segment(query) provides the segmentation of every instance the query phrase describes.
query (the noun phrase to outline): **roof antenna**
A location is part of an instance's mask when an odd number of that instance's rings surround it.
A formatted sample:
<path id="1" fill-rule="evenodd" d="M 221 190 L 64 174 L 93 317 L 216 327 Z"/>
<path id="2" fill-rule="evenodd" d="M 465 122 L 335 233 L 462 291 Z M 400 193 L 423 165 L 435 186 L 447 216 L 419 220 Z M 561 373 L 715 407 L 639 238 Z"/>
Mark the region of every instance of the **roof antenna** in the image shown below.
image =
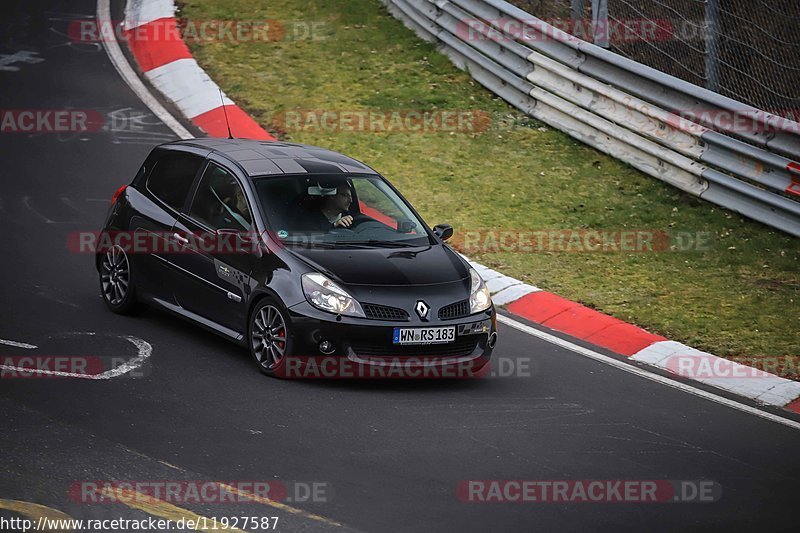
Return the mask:
<path id="1" fill-rule="evenodd" d="M 218 88 L 220 95 L 224 115 L 228 132 L 228 139 L 232 140 L 234 139 L 231 132 L 230 124 L 228 119 L 227 112 L 225 106 L 223 93 L 221 89 L 222 88 Z"/>

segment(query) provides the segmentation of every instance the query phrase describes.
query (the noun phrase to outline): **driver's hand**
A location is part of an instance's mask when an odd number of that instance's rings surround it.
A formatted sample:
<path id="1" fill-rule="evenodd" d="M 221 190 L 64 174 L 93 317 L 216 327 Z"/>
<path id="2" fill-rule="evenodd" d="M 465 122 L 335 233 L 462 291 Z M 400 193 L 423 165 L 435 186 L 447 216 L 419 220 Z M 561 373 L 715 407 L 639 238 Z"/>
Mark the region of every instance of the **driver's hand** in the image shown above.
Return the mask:
<path id="1" fill-rule="evenodd" d="M 344 227 L 346 228 L 351 226 L 353 222 L 353 218 L 351 215 L 347 215 L 338 220 L 334 225 L 334 227 Z"/>

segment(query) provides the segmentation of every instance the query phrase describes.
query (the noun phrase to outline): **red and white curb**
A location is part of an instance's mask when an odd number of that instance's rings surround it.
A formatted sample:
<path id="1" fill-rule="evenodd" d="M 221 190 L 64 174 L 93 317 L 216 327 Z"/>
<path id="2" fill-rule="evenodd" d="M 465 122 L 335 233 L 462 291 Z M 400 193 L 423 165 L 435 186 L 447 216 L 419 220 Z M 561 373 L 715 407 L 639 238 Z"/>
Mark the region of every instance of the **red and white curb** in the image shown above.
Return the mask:
<path id="1" fill-rule="evenodd" d="M 648 332 L 643 329 L 527 284 L 475 263 L 471 263 L 484 278 L 496 304 L 501 305 L 507 304 L 507 310 L 513 314 L 571 336 L 605 348 L 619 355 L 627 356 L 630 360 L 648 364 L 686 378 L 752 399 L 762 404 L 781 407 L 800 413 L 800 382 L 780 377 L 731 361 Z"/>
<path id="2" fill-rule="evenodd" d="M 764 372 L 730 361 L 648 332 L 640 328 L 510 277 L 477 263 L 469 261 L 486 282 L 496 305 L 505 305 L 510 313 L 629 358 L 689 379 L 749 398 L 761 404 L 780 407 L 800 413 L 800 383 Z M 193 59 L 186 45 L 181 41 L 158 39 L 161 35 L 175 34 L 176 25 L 174 0 L 128 0 L 124 28 L 129 46 L 145 77 L 188 118 L 210 136 L 228 137 L 218 87 Z M 275 139 L 242 110 L 225 96 L 225 104 L 234 137 L 267 140 Z M 693 370 L 688 374 L 683 371 L 687 367 Z M 697 372 L 701 368 L 711 370 Z"/>
<path id="3" fill-rule="evenodd" d="M 217 85 L 196 62 L 184 41 L 178 38 L 179 33 L 173 0 L 130 0 L 126 5 L 123 35 L 139 67 L 147 80 L 201 130 L 214 137 L 228 137 L 228 131 L 225 118 L 226 113 L 234 137 L 261 140 L 275 139 L 245 112 L 221 92 Z"/>

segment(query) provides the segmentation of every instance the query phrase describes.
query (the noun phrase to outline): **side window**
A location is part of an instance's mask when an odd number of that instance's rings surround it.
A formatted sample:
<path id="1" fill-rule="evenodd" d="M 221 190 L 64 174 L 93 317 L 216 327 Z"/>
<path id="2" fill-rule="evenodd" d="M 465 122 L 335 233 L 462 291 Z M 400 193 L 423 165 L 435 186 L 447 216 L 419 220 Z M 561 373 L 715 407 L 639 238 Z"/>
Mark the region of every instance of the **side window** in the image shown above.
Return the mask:
<path id="1" fill-rule="evenodd" d="M 398 228 L 398 221 L 409 221 L 414 216 L 408 213 L 391 199 L 393 194 L 380 180 L 364 179 L 352 180 L 360 202 L 359 208 L 362 213 L 383 223 L 393 228 Z M 402 232 L 416 235 L 420 234 L 420 230 L 412 228 Z"/>
<path id="2" fill-rule="evenodd" d="M 189 213 L 191 217 L 204 223 L 214 229 L 229 229 L 241 231 L 249 230 L 252 223 L 252 217 L 243 190 L 232 174 L 214 163 L 210 163 L 203 175 L 200 182 Z"/>
<path id="3" fill-rule="evenodd" d="M 174 209 L 179 210 L 183 206 L 197 172 L 204 159 L 193 154 L 183 153 L 164 153 L 158 160 L 147 182 L 147 188 L 158 198 Z"/>

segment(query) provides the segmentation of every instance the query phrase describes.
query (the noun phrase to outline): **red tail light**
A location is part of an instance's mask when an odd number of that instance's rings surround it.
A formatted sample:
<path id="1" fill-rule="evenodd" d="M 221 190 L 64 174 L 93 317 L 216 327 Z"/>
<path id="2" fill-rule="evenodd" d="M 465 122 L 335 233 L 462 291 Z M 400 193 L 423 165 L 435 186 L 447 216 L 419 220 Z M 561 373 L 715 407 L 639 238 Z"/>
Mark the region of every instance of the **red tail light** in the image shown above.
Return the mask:
<path id="1" fill-rule="evenodd" d="M 116 202 L 118 198 L 124 191 L 127 187 L 127 185 L 123 185 L 115 192 L 111 200 L 111 205 L 113 206 Z"/>

